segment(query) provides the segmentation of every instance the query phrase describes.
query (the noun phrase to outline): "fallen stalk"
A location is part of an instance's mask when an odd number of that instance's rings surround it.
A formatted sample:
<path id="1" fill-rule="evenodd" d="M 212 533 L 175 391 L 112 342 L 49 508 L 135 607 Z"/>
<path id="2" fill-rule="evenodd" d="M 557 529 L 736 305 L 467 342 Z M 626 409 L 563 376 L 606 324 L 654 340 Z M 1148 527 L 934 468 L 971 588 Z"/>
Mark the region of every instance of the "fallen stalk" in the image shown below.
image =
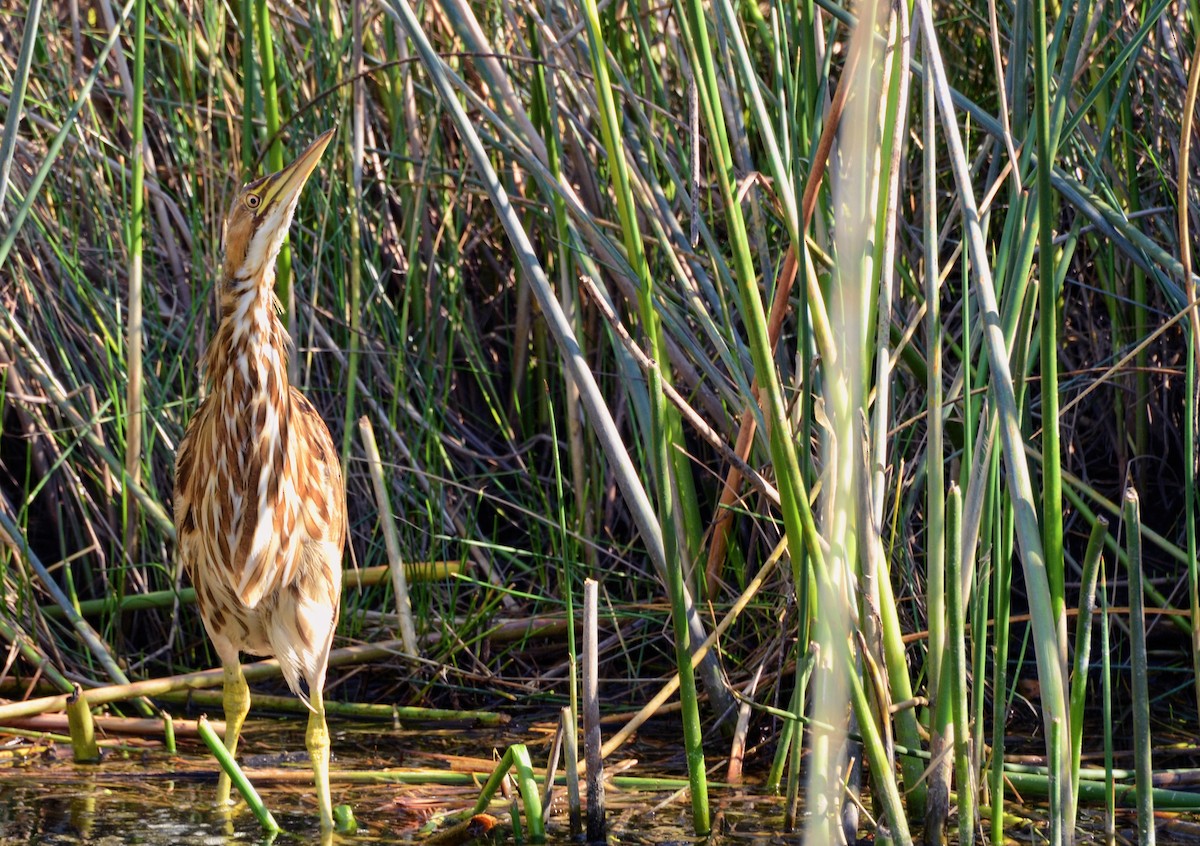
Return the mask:
<path id="1" fill-rule="evenodd" d="M 491 776 L 492 772 L 476 770 L 465 772 L 433 768 L 362 770 L 330 770 L 330 783 L 363 785 L 384 784 L 428 785 L 477 788 Z M 661 777 L 623 776 L 606 777 L 606 787 L 634 791 L 677 791 L 689 787 L 686 779 Z M 262 768 L 246 767 L 245 772 L 259 784 L 311 784 L 312 772 L 305 768 L 266 767 Z M 212 768 L 198 768 L 158 774 L 154 777 L 177 781 L 192 780 L 212 780 Z M 105 773 L 105 779 L 146 781 L 146 772 L 130 773 Z M 544 772 L 534 771 L 532 778 L 538 784 L 546 784 Z M 556 786 L 564 786 L 568 781 L 564 774 L 553 779 Z M 714 782 L 712 786 L 725 787 L 730 785 Z"/>
<path id="2" fill-rule="evenodd" d="M 164 720 L 152 718 L 133 718 L 97 715 L 92 718 L 97 730 L 109 735 L 126 735 L 158 737 L 164 735 Z M 8 720 L 0 728 L 0 733 L 5 733 L 9 727 L 34 732 L 62 733 L 68 731 L 68 719 L 65 714 L 52 714 L 48 713 Z M 172 724 L 176 736 L 197 737 L 198 733 L 197 720 L 173 719 Z M 223 738 L 225 727 L 223 721 L 209 721 L 210 729 Z"/>
<path id="3" fill-rule="evenodd" d="M 224 676 L 221 668 L 174 676 L 96 688 L 83 692 L 89 706 L 128 700 L 144 696 L 156 696 L 174 691 L 214 687 L 223 684 Z M 378 644 L 347 647 L 331 651 L 329 662 L 330 667 L 380 660 L 397 655 L 402 647 L 400 641 L 390 640 Z M 0 705 L 0 723 L 16 718 L 66 710 L 68 695 L 63 694 Z M 243 671 L 248 682 L 272 678 L 282 674 L 277 660 L 271 659 L 244 665 Z"/>
<path id="4" fill-rule="evenodd" d="M 1200 810 L 1200 793 L 1160 788 L 1153 788 L 1146 792 L 1153 798 L 1153 805 L 1156 810 L 1195 811 Z M 1005 779 L 1014 794 L 1028 798 L 1032 796 L 1047 797 L 1050 787 L 1049 776 L 1018 773 L 1006 773 Z M 1081 802 L 1100 803 L 1105 802 L 1105 793 L 1108 787 L 1104 782 L 1080 780 L 1078 796 Z M 1114 785 L 1116 804 L 1132 812 L 1136 803 L 1138 787 L 1132 784 L 1124 785 Z"/>
<path id="5" fill-rule="evenodd" d="M 130 611 L 172 607 L 177 600 L 182 605 L 193 605 L 196 600 L 195 588 L 189 587 L 178 590 L 163 590 L 125 596 L 119 599 L 108 597 L 82 601 L 78 605 L 78 611 L 83 616 L 91 616 L 110 611 Z M 462 571 L 461 563 L 456 561 L 437 561 L 433 562 L 417 562 L 404 564 L 407 582 L 430 582 L 452 578 Z M 385 583 L 391 578 L 388 564 L 358 569 L 347 569 L 343 575 L 344 587 L 363 589 Z M 65 616 L 64 609 L 58 605 L 40 606 L 39 613 L 50 618 L 61 618 Z"/>
<path id="6" fill-rule="evenodd" d="M 488 726 L 506 725 L 511 719 L 507 714 L 485 711 L 440 709 L 353 702 L 327 701 L 324 706 L 328 715 L 366 719 L 402 722 L 406 720 L 429 722 L 468 722 Z M 166 702 L 182 704 L 186 703 L 200 707 L 219 707 L 223 704 L 222 693 L 214 690 L 186 690 L 158 694 L 155 698 Z M 307 706 L 295 697 L 282 695 L 254 694 L 253 705 L 256 710 L 308 714 Z"/>

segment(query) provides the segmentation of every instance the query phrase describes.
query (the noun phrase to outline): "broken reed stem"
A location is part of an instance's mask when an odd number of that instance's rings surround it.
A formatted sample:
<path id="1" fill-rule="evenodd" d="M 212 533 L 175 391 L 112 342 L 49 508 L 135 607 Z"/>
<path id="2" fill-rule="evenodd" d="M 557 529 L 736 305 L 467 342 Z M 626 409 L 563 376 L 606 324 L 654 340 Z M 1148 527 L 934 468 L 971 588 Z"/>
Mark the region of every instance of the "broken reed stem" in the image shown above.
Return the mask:
<path id="1" fill-rule="evenodd" d="M 202 716 L 198 722 L 198 729 L 201 737 L 221 767 L 241 794 L 264 830 L 270 834 L 278 833 L 280 829 L 271 812 L 266 807 L 261 798 L 232 755 L 210 726 L 206 717 Z"/>
<path id="2" fill-rule="evenodd" d="M 224 677 L 221 668 L 162 678 L 108 686 L 85 691 L 84 696 L 89 706 L 149 696 L 157 696 L 174 691 L 214 687 L 222 684 Z M 347 647 L 331 651 L 329 661 L 331 667 L 379 660 L 397 655 L 402 646 L 399 641 L 393 640 L 378 644 Z M 64 694 L 0 705 L 0 723 L 14 718 L 64 710 L 68 703 L 68 695 Z M 246 680 L 250 682 L 276 677 L 281 673 L 278 661 L 271 659 L 244 665 L 243 670 Z"/>
<path id="3" fill-rule="evenodd" d="M 601 744 L 600 711 L 598 688 L 598 583 L 592 579 L 586 579 L 584 587 L 584 607 L 582 708 L 584 721 L 585 752 L 587 768 L 587 839 L 589 843 L 605 843 L 604 783 Z"/>
<path id="4" fill-rule="evenodd" d="M 383 472 L 383 467 L 373 427 L 368 416 L 364 415 L 358 421 L 379 513 L 379 522 L 384 536 L 393 588 L 401 638 L 407 655 L 416 658 L 419 654 L 410 598 L 392 509 Z"/>
<path id="5" fill-rule="evenodd" d="M 77 763 L 94 763 L 100 761 L 100 754 L 95 735 L 95 728 L 92 715 L 87 700 L 83 697 L 81 688 L 77 684 L 72 694 L 68 695 L 67 708 L 67 720 L 71 741 L 73 760 Z"/>
<path id="6" fill-rule="evenodd" d="M 176 745 L 176 729 L 175 722 L 170 712 L 162 711 L 162 721 L 165 751 L 170 755 L 175 755 L 177 750 Z M 223 740 L 224 734 L 224 724 L 222 721 L 219 733 Z"/>
<path id="7" fill-rule="evenodd" d="M 582 807 L 579 783 L 577 724 L 569 706 L 564 706 L 561 711 L 560 723 L 565 741 L 565 764 L 570 832 L 572 840 L 576 841 L 582 833 Z"/>

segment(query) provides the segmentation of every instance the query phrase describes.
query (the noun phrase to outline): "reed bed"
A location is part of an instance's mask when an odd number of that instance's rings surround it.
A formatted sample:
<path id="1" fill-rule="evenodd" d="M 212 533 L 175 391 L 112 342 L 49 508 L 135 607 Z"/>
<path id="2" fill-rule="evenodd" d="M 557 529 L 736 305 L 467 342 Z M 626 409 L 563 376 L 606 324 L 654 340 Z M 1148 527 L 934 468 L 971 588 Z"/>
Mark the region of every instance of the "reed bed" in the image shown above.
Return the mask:
<path id="1" fill-rule="evenodd" d="M 674 676 L 696 833 L 710 829 L 705 770 L 725 755 L 737 713 L 764 738 L 743 767 L 790 798 L 789 820 L 823 843 L 870 824 L 902 844 L 956 825 L 964 843 L 984 825 L 1001 837 L 1007 784 L 1047 797 L 1049 839 L 1071 842 L 1079 803 L 1130 793 L 1111 760 L 1110 719 L 1137 728 L 1138 807 L 1189 800 L 1154 792 L 1146 673 L 1173 667 L 1186 679 L 1168 711 L 1179 733 L 1196 733 L 1200 629 L 1195 524 L 1195 349 L 1200 340 L 1186 224 L 1196 169 L 1180 136 L 1197 94 L 1190 53 L 1199 10 L 1188 4 L 839 3 L 828 0 L 699 3 L 355 0 L 50 4 L 23 0 L 0 14 L 0 558 L 4 561 L 0 635 L 15 650 L 2 682 L 50 681 L 52 696 L 190 673 L 215 664 L 176 558 L 170 514 L 174 450 L 205 389 L 198 363 L 212 329 L 223 214 L 235 188 L 336 124 L 337 138 L 299 208 L 277 280 L 294 341 L 293 373 L 342 444 L 352 521 L 346 568 L 407 567 L 346 593 L 338 646 L 404 640 L 371 674 L 334 669 L 329 697 L 350 702 L 447 705 L 578 717 L 574 621 L 585 578 L 599 581 L 598 670 L 605 704 L 643 705 Z M 867 816 L 845 798 L 845 775 L 866 760 Z M 1014 747 L 1043 757 L 1040 772 L 1016 774 L 1003 758 Z M 1081 753 L 1096 752 L 1103 720 L 1108 777 L 1080 766 Z M 537 804 L 529 762 L 513 751 L 528 807 Z M 1016 745 L 1009 719 L 1019 705 L 1033 714 Z"/>

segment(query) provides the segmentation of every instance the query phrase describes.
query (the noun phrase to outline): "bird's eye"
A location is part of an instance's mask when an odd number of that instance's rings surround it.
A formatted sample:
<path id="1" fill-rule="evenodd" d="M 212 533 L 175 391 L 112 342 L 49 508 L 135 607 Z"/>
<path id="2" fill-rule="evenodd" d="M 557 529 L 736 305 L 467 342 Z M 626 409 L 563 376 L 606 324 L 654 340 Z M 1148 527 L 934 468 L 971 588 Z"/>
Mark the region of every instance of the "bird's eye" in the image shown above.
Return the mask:
<path id="1" fill-rule="evenodd" d="M 245 203 L 248 208 L 252 210 L 257 209 L 261 202 L 261 198 L 255 194 L 248 194 L 245 199 Z"/>

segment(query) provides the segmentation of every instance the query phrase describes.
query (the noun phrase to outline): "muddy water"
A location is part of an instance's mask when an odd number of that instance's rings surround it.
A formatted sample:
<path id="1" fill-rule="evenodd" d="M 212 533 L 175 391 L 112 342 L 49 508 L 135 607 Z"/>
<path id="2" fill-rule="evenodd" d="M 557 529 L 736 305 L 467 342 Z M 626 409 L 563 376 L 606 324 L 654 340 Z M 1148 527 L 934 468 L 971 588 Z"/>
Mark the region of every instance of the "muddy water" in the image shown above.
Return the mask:
<path id="1" fill-rule="evenodd" d="M 251 721 L 244 731 L 240 760 L 284 831 L 273 840 L 265 837 L 253 816 L 240 803 L 228 816 L 213 809 L 216 767 L 199 740 L 180 738 L 178 754 L 170 757 L 157 745 L 106 751 L 105 761 L 95 765 L 73 765 L 68 747 L 54 746 L 17 764 L 0 763 L 0 846 L 94 844 L 98 846 L 192 844 L 199 846 L 318 843 L 315 800 L 309 785 L 301 721 Z M 334 724 L 333 802 L 351 804 L 360 827 L 357 835 L 336 837 L 335 844 L 417 843 L 446 825 L 445 816 L 471 810 L 479 793 L 479 784 L 438 784 L 432 776 L 413 783 L 348 783 L 337 775 L 388 769 L 435 771 L 441 774 L 490 771 L 492 757 L 509 743 L 526 742 L 535 766 L 544 766 L 550 743 L 550 729 L 536 726 L 513 729 L 429 729 L 406 731 L 379 724 Z M 692 843 L 688 794 L 672 789 L 632 789 L 618 784 L 608 786 L 610 834 L 618 843 Z M 750 790 L 714 789 L 713 806 L 721 809 L 729 842 L 770 844 L 796 841 L 782 835 L 783 800 Z M 563 788 L 559 787 L 546 825 L 549 843 L 570 843 Z M 498 842 L 513 842 L 508 805 L 497 800 L 490 810 L 500 821 Z M 626 762 L 624 775 L 650 776 L 664 773 Z M 668 766 L 665 773 L 679 779 L 683 770 Z"/>

